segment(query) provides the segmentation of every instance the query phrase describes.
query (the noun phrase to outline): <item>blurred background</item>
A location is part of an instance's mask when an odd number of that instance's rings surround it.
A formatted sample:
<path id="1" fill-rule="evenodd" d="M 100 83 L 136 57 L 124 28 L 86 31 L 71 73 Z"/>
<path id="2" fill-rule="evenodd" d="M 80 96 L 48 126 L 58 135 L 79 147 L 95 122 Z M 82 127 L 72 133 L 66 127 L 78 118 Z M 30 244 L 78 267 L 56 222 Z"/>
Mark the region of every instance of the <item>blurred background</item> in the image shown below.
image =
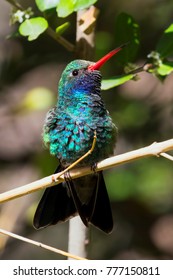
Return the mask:
<path id="1" fill-rule="evenodd" d="M 0 4 L 0 193 L 6 191 L 49 175 L 54 172 L 57 165 L 56 161 L 43 146 L 41 134 L 45 115 L 49 108 L 55 104 L 57 97 L 57 85 L 62 71 L 66 64 L 75 58 L 73 54 L 67 51 L 44 33 L 36 40 L 29 43 L 25 37 L 10 36 L 18 27 L 9 25 L 11 6 L 4 0 Z M 172 162 L 164 158 L 152 158 L 138 160 L 104 172 L 107 186 L 111 201 L 115 225 L 112 235 L 107 235 L 92 227 L 90 237 L 91 241 L 88 247 L 88 257 L 94 259 L 173 259 L 173 169 Z M 173 75 L 171 75 L 162 83 L 155 77 L 147 73 L 140 73 L 138 81 L 130 81 L 119 87 L 103 92 L 103 98 L 110 113 L 119 130 L 116 154 L 122 153 L 148 145 L 156 141 L 162 141 L 172 138 L 173 120 Z M 140 26 L 141 38 L 141 45 L 136 62 L 139 66 L 145 62 L 147 54 L 153 50 L 162 33 L 173 21 L 173 0 L 119 1 L 99 0 L 96 5 L 100 10 L 96 32 L 96 42 L 95 59 L 99 58 L 107 52 L 115 47 L 116 35 L 114 29 L 117 15 L 123 11 L 133 16 Z M 68 229 L 68 223 L 61 224 L 38 231 L 33 228 L 32 221 L 35 209 L 41 196 L 42 192 L 37 192 L 0 205 L 0 227 L 24 236 L 67 251 Z M 0 235 L 0 259 L 64 259 L 61 256 L 22 242 Z M 105 78 L 117 74 L 121 74 L 115 58 L 103 68 L 102 74 Z M 70 18 L 72 24 L 65 34 L 67 39 L 75 44 L 75 13 Z M 20 1 L 24 7 L 34 6 L 33 1 Z"/>

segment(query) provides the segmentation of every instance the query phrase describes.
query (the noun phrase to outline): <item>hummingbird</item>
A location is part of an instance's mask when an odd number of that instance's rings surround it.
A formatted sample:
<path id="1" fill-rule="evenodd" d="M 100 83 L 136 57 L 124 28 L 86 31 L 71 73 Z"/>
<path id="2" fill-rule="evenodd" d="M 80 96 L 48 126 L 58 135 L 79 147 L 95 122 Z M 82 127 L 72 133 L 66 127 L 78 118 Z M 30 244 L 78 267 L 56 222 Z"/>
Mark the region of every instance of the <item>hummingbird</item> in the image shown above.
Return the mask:
<path id="1" fill-rule="evenodd" d="M 48 111 L 43 128 L 43 140 L 46 147 L 50 150 L 50 154 L 56 157 L 60 161 L 55 173 L 59 172 L 63 170 L 85 154 L 91 147 L 96 132 L 96 144 L 92 153 L 78 164 L 77 167 L 86 166 L 90 166 L 94 169 L 97 163 L 102 160 L 113 155 L 115 147 L 117 135 L 117 127 L 113 122 L 106 108 L 101 95 L 101 84 L 102 76 L 99 70 L 101 66 L 122 49 L 124 44 L 108 53 L 96 62 L 81 60 L 74 60 L 67 65 L 60 78 L 58 89 L 58 100 L 56 106 Z M 73 180 L 69 178 L 62 183 L 46 189 L 39 203 L 34 216 L 33 224 L 36 229 L 42 228 L 62 222 L 64 222 L 77 215 L 79 215 L 86 228 L 91 224 L 106 233 L 110 233 L 113 228 L 113 221 L 110 203 L 102 171 L 98 172 L 94 171 L 93 174 L 87 175 Z"/>

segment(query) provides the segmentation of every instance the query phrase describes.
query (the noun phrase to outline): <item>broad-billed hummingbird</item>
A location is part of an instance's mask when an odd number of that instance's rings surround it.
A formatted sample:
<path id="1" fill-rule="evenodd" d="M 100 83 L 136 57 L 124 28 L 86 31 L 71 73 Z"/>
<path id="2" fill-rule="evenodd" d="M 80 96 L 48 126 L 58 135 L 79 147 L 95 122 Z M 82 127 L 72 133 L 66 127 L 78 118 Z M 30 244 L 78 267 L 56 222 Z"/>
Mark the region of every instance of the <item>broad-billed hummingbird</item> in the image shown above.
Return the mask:
<path id="1" fill-rule="evenodd" d="M 101 97 L 101 81 L 102 77 L 99 70 L 102 65 L 114 55 L 122 49 L 124 45 L 107 54 L 95 63 L 83 60 L 75 60 L 69 63 L 63 72 L 60 80 L 58 90 L 58 100 L 57 105 L 48 112 L 46 118 L 43 129 L 43 139 L 45 144 L 50 150 L 50 154 L 55 156 L 59 161 L 59 165 L 56 172 L 60 172 L 86 153 L 91 148 L 93 141 L 95 131 L 97 136 L 95 148 L 91 154 L 78 164 L 78 166 L 95 166 L 101 160 L 113 155 L 116 141 L 117 129 L 110 116 Z M 113 222 L 111 208 L 102 172 L 95 172 L 92 174 L 79 178 L 63 182 L 55 186 L 46 189 L 37 208 L 34 218 L 34 227 L 37 229 L 53 225 L 59 222 L 63 222 L 79 214 L 83 222 L 86 226 L 92 224 L 101 230 L 107 233 L 111 232 L 113 228 Z"/>

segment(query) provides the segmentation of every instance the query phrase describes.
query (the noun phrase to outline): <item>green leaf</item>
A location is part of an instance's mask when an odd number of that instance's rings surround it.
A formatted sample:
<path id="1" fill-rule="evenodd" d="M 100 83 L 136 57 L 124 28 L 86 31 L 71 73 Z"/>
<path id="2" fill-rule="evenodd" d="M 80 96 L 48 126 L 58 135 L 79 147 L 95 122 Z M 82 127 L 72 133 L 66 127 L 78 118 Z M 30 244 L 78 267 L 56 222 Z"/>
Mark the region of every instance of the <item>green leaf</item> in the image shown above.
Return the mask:
<path id="1" fill-rule="evenodd" d="M 70 25 L 70 23 L 69 22 L 65 22 L 65 23 L 61 25 L 56 28 L 56 32 L 59 36 L 64 33 L 64 32 Z"/>
<path id="2" fill-rule="evenodd" d="M 23 22 L 20 26 L 19 29 L 19 33 L 23 36 L 28 36 L 28 41 L 31 41 L 37 39 L 37 37 L 45 31 L 48 27 L 48 22 L 42 17 L 35 17 L 37 18 L 28 19 Z"/>
<path id="3" fill-rule="evenodd" d="M 115 41 L 117 46 L 127 42 L 129 42 L 128 46 L 121 51 L 117 56 L 117 58 L 120 62 L 124 64 L 128 62 L 132 62 L 135 58 L 137 54 L 139 47 L 140 32 L 138 23 L 133 19 L 133 17 L 125 13 L 121 13 L 117 18 L 115 26 Z"/>
<path id="4" fill-rule="evenodd" d="M 103 79 L 102 82 L 101 88 L 102 90 L 106 90 L 120 85 L 123 84 L 128 81 L 134 78 L 135 75 L 131 74 L 127 74 L 129 75 L 124 75 L 113 77 L 109 79 Z"/>
<path id="5" fill-rule="evenodd" d="M 76 0 L 78 1 L 74 1 L 74 11 L 78 11 L 78 10 L 87 8 L 96 3 L 98 1 L 96 0 Z"/>
<path id="6" fill-rule="evenodd" d="M 74 12 L 74 0 L 69 0 L 65 1 L 63 0 L 59 0 L 59 2 L 57 6 L 57 10 L 56 8 L 58 16 L 59 17 L 63 17 L 63 18 L 68 16 L 69 15 L 73 12 Z"/>
<path id="7" fill-rule="evenodd" d="M 173 70 L 173 62 L 164 62 L 166 63 L 162 63 L 157 69 L 157 73 L 162 76 L 166 76 L 170 74 Z"/>
<path id="8" fill-rule="evenodd" d="M 43 11 L 53 8 L 55 8 L 58 4 L 60 0 L 35 0 L 37 6 L 39 10 L 43 12 Z"/>
<path id="9" fill-rule="evenodd" d="M 81 9 L 87 8 L 97 2 L 97 0 L 69 0 L 63 1 L 65 0 L 59 0 L 59 3 L 57 5 L 57 11 L 58 17 L 66 17 L 75 11 L 77 11 Z"/>
<path id="10" fill-rule="evenodd" d="M 156 47 L 156 51 L 159 52 L 161 57 L 163 58 L 168 56 L 172 54 L 173 54 L 173 24 L 171 24 L 164 32 L 159 41 Z"/>

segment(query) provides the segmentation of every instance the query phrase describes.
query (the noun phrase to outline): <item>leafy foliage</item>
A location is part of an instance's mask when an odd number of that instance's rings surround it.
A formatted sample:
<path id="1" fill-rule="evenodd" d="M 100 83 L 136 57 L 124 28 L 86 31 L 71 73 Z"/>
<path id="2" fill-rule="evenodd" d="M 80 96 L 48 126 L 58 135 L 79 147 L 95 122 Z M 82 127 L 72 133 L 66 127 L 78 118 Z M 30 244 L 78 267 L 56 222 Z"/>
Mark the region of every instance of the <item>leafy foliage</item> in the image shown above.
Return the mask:
<path id="1" fill-rule="evenodd" d="M 129 15 L 125 13 L 122 13 L 117 17 L 115 27 L 116 44 L 121 46 L 122 42 L 129 42 L 128 47 L 123 50 L 123 54 L 119 53 L 118 60 L 119 60 L 124 64 L 131 62 L 135 59 L 139 48 L 140 40 L 140 34 L 139 25 L 132 16 Z"/>
<path id="2" fill-rule="evenodd" d="M 34 18 L 28 19 L 26 20 L 20 25 L 19 30 L 20 34 L 24 36 L 28 36 L 28 41 L 31 41 L 37 39 L 39 35 L 43 33 L 47 28 L 48 26 L 48 22 L 42 17 L 36 17 Z"/>
<path id="3" fill-rule="evenodd" d="M 161 63 L 158 68 L 157 71 L 157 73 L 161 76 L 166 76 L 170 74 L 173 70 L 173 62 L 171 61 L 166 61 L 162 63 Z"/>
<path id="4" fill-rule="evenodd" d="M 57 13 L 58 17 L 60 17 L 64 18 L 68 16 L 72 13 L 73 13 L 74 9 L 74 2 L 72 0 L 66 1 L 60 0 L 56 8 Z"/>
<path id="5" fill-rule="evenodd" d="M 173 54 L 173 24 L 171 24 L 164 32 L 156 46 L 156 50 L 160 55 L 161 58 L 164 58 L 169 56 Z"/>
<path id="6" fill-rule="evenodd" d="M 67 1 L 61 0 L 48 0 L 50 1 L 44 0 L 36 0 L 37 7 L 38 7 L 41 12 L 54 8 L 56 8 L 57 13 L 58 17 L 63 17 L 63 18 L 68 16 L 72 13 L 78 11 L 78 10 L 86 8 L 92 5 L 98 1 L 96 0 L 65 0 Z"/>
<path id="7" fill-rule="evenodd" d="M 59 0 L 59 2 L 56 9 L 58 17 L 66 17 L 70 15 L 72 13 L 82 9 L 87 8 L 97 2 L 97 0 L 70 0 L 66 1 L 62 0 Z"/>
<path id="8" fill-rule="evenodd" d="M 173 54 L 173 24 L 171 24 L 163 33 L 161 37 L 156 46 L 156 50 L 151 52 L 148 56 L 148 57 L 153 65 L 152 70 L 151 68 L 150 72 L 156 75 L 160 80 L 164 80 L 173 70 L 173 62 L 171 61 L 169 61 L 169 57 Z"/>
<path id="9" fill-rule="evenodd" d="M 123 49 L 123 51 L 118 54 L 116 59 L 124 68 L 125 74 L 107 79 L 102 81 L 102 89 L 106 90 L 110 88 L 118 86 L 134 78 L 138 71 L 147 71 L 162 80 L 173 71 L 173 62 L 167 58 L 173 53 L 173 24 L 170 25 L 163 33 L 160 39 L 156 45 L 156 49 L 148 54 L 146 60 L 146 64 L 150 65 L 149 69 L 145 70 L 146 69 L 131 64 L 136 58 L 139 50 L 140 42 L 140 27 L 136 20 L 130 15 L 126 13 L 122 13 L 117 16 L 115 26 L 115 43 L 117 46 L 123 43 L 129 43 L 127 47 Z M 61 0 L 51 0 L 47 1 L 35 0 L 37 6 L 40 11 L 43 12 L 42 17 L 35 17 L 35 16 L 30 6 L 25 10 L 18 10 L 13 13 L 12 19 L 12 23 L 19 22 L 19 31 L 20 35 L 28 37 L 28 41 L 36 40 L 40 35 L 46 31 L 49 26 L 51 30 L 52 37 L 56 38 L 63 35 L 65 31 L 69 28 L 70 22 L 66 21 L 55 28 L 51 26 L 49 21 L 46 17 L 46 12 L 51 9 L 57 12 L 57 20 L 60 18 L 65 18 L 74 12 L 76 12 L 81 9 L 87 8 L 97 2 L 97 0 L 69 0 L 65 1 Z"/>
<path id="10" fill-rule="evenodd" d="M 64 33 L 66 29 L 69 29 L 67 28 L 71 25 L 70 24 L 69 22 L 65 22 L 65 23 L 61 25 L 56 28 L 56 32 L 59 36 L 63 34 Z"/>
<path id="11" fill-rule="evenodd" d="M 101 85 L 102 90 L 106 90 L 120 85 L 134 78 L 134 75 L 132 74 L 128 74 L 126 75 L 118 76 L 107 79 L 103 79 L 102 82 L 102 87 Z"/>
<path id="12" fill-rule="evenodd" d="M 59 4 L 60 0 L 35 0 L 37 6 L 41 12 L 54 8 L 57 8 L 55 7 Z"/>

